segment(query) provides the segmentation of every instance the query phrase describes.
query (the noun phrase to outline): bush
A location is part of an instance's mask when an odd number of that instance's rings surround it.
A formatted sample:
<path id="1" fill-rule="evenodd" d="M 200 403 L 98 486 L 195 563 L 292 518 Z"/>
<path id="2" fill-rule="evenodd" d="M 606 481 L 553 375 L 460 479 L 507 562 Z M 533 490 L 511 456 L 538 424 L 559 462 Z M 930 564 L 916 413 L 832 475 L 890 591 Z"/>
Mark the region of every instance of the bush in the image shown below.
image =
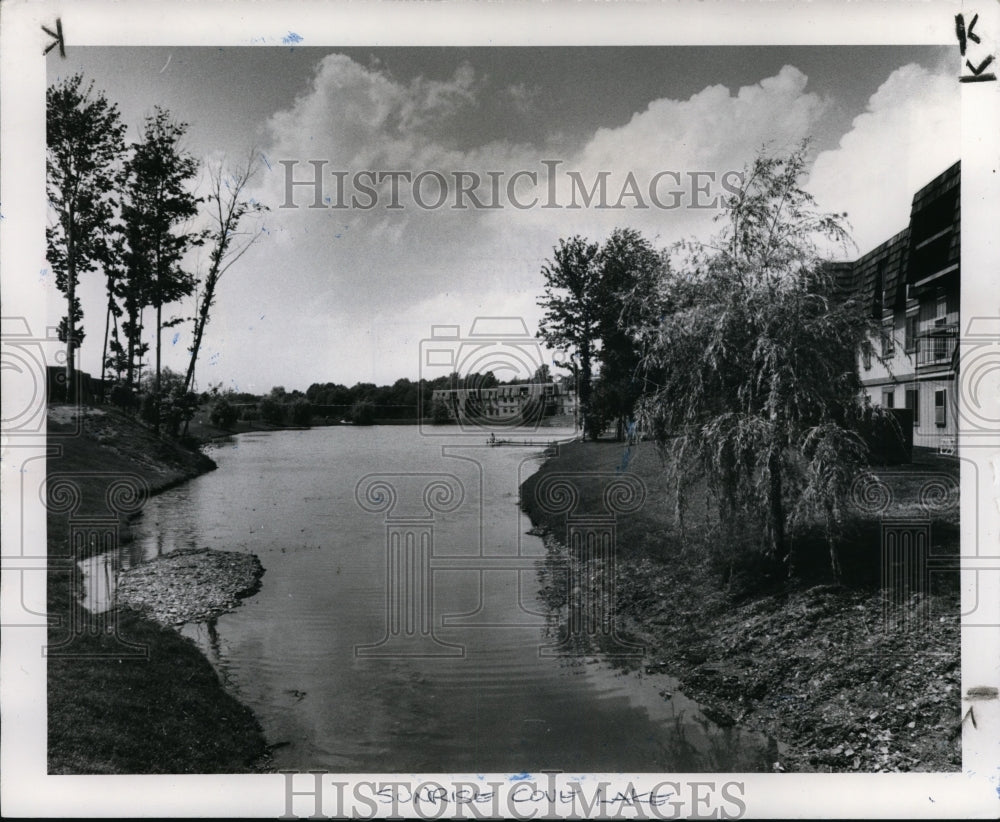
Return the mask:
<path id="1" fill-rule="evenodd" d="M 210 413 L 210 422 L 215 426 L 227 430 L 232 429 L 238 418 L 238 410 L 224 397 L 217 400 Z"/>
<path id="2" fill-rule="evenodd" d="M 292 424 L 302 426 L 307 426 L 311 423 L 313 411 L 312 404 L 306 399 L 298 398 L 291 404 L 290 411 L 290 419 Z"/>
<path id="3" fill-rule="evenodd" d="M 264 422 L 276 425 L 282 425 L 285 421 L 285 406 L 275 400 L 271 397 L 265 397 L 259 404 L 259 410 L 261 418 Z"/>
<path id="4" fill-rule="evenodd" d="M 140 395 L 139 406 L 141 419 L 148 424 L 152 425 L 156 422 L 157 416 L 158 402 L 155 393 L 151 392 L 147 392 Z"/>
<path id="5" fill-rule="evenodd" d="M 133 412 L 137 405 L 137 400 L 135 394 L 124 384 L 118 383 L 113 386 L 110 391 L 109 398 L 111 403 L 124 411 Z"/>
<path id="6" fill-rule="evenodd" d="M 432 423 L 436 425 L 446 424 L 451 421 L 451 416 L 445 402 L 439 399 L 433 402 L 431 412 Z"/>
<path id="7" fill-rule="evenodd" d="M 193 392 L 183 390 L 183 386 L 175 385 L 164 396 L 161 407 L 161 422 L 166 426 L 166 430 L 173 436 L 177 437 L 182 423 L 187 424 L 192 420 L 197 410 L 199 403 L 198 395 Z"/>
<path id="8" fill-rule="evenodd" d="M 373 425 L 375 417 L 375 408 L 373 404 L 367 401 L 357 401 L 352 407 L 350 414 L 352 421 L 357 425 Z"/>

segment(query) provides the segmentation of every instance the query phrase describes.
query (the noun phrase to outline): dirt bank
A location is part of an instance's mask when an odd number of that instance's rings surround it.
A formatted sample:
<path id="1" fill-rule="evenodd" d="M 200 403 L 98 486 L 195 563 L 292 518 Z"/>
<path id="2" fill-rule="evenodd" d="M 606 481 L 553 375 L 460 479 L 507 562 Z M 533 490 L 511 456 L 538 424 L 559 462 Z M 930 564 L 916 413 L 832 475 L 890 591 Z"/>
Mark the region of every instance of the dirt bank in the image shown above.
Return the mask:
<path id="1" fill-rule="evenodd" d="M 75 491 L 75 503 L 68 512 L 53 499 L 47 514 L 49 573 L 47 592 L 50 620 L 48 674 L 48 769 L 53 774 L 253 772 L 267 766 L 267 750 L 263 733 L 253 713 L 225 691 L 209 662 L 191 641 L 131 608 L 123 607 L 96 617 L 78 607 L 79 592 L 74 587 L 73 561 L 81 556 L 68 546 L 72 519 L 116 515 L 109 507 L 113 485 L 124 477 L 147 484 L 153 494 L 215 468 L 214 462 L 201 453 L 164 438 L 116 411 L 91 409 L 80 416 L 73 407 L 54 405 L 49 410 L 48 445 L 56 450 L 47 463 L 49 494 L 69 483 Z M 238 590 L 249 590 L 255 571 L 247 567 L 224 584 L 222 562 L 203 579 L 216 585 L 215 606 L 231 605 Z M 196 618 L 198 596 L 205 593 L 194 573 L 185 577 L 184 614 Z M 168 598 L 147 590 L 151 614 L 170 616 L 161 606 Z M 119 538 L 128 540 L 127 514 L 118 514 Z M 84 621 L 76 631 L 66 632 L 73 612 Z M 203 600 L 201 604 L 211 612 L 213 603 Z"/>
<path id="2" fill-rule="evenodd" d="M 833 585 L 821 569 L 806 569 L 798 581 L 756 577 L 752 569 L 734 570 L 724 584 L 721 571 L 710 560 L 705 540 L 714 537 L 707 505 L 693 506 L 683 534 L 674 523 L 672 495 L 654 448 L 643 443 L 626 454 L 621 445 L 600 442 L 565 446 L 522 486 L 522 502 L 536 526 L 548 532 L 550 562 L 543 578 L 550 604 L 565 608 L 565 563 L 574 561 L 565 550 L 566 520 L 543 510 L 534 497 L 537 485 L 547 474 L 626 471 L 643 480 L 647 500 L 639 512 L 619 517 L 614 585 L 618 631 L 646 645 L 645 669 L 679 677 L 684 693 L 707 706 L 706 715 L 721 725 L 736 724 L 768 733 L 787 745 L 788 753 L 771 767 L 778 771 L 947 771 L 960 769 L 959 599 L 956 574 L 940 574 L 930 589 L 895 600 L 880 586 L 878 521 L 854 521 L 843 548 L 851 570 L 843 584 Z M 957 502 L 931 520 L 931 554 L 945 557 L 958 551 Z M 897 504 L 904 507 L 916 470 L 905 467 L 879 473 L 896 491 Z M 576 512 L 599 512 L 604 501 L 582 494 Z M 600 584 L 606 570 L 591 564 L 580 577 Z"/>

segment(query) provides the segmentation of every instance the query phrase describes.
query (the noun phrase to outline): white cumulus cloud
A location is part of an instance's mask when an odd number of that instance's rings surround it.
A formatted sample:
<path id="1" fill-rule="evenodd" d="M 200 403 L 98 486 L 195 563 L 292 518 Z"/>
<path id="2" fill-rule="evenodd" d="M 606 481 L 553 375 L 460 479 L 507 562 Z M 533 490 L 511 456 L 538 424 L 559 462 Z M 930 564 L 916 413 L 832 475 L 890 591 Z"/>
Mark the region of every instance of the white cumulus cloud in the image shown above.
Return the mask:
<path id="1" fill-rule="evenodd" d="M 871 97 L 865 111 L 854 119 L 851 130 L 844 134 L 837 148 L 820 154 L 813 165 L 808 186 L 821 208 L 827 211 L 847 212 L 859 254 L 865 253 L 904 228 L 908 221 L 913 195 L 920 188 L 960 158 L 960 99 L 954 76 L 932 72 L 914 63 L 895 70 Z"/>

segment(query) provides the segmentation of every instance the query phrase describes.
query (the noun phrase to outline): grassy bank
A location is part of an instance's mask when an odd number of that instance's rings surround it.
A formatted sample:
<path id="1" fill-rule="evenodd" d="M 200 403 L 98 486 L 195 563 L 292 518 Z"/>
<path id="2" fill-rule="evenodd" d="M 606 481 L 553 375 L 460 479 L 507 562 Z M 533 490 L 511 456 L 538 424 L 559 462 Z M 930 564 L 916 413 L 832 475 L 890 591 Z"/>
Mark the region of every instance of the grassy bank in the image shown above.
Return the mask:
<path id="1" fill-rule="evenodd" d="M 192 642 L 131 610 L 121 609 L 96 619 L 75 606 L 77 595 L 64 558 L 69 556 L 69 513 L 57 513 L 50 508 L 47 518 L 49 563 L 47 598 L 50 618 L 50 646 L 72 641 L 53 652 L 48 661 L 48 749 L 50 774 L 248 772 L 263 767 L 267 747 L 260 727 L 252 712 L 224 690 L 212 666 Z M 50 407 L 49 446 L 58 445 L 59 453 L 49 458 L 47 465 L 51 494 L 54 475 L 88 473 L 74 481 L 80 495 L 74 517 L 108 516 L 105 494 L 113 481 L 123 475 L 137 475 L 146 481 L 154 493 L 216 467 L 205 455 L 156 436 L 138 423 L 111 410 L 88 412 L 80 424 L 69 406 Z M 74 608 L 87 622 L 71 634 L 65 626 Z M 136 657 L 122 641 L 147 649 L 145 657 Z"/>
<path id="2" fill-rule="evenodd" d="M 521 499 L 536 526 L 548 532 L 552 563 L 547 575 L 551 603 L 560 604 L 558 562 L 573 561 L 558 542 L 566 532 L 565 519 L 544 512 L 535 499 L 535 489 L 546 474 L 625 470 L 643 481 L 648 495 L 639 512 L 617 518 L 618 561 L 614 581 L 619 631 L 647 645 L 646 668 L 678 676 L 685 693 L 707 706 L 706 714 L 722 725 L 737 724 L 768 733 L 787 745 L 788 752 L 774 770 L 801 771 L 946 771 L 960 768 L 959 598 L 956 572 L 932 574 L 930 588 L 894 605 L 880 581 L 881 521 L 858 514 L 844 523 L 841 543 L 844 578 L 835 585 L 826 568 L 824 550 L 813 563 L 806 561 L 816 537 L 806 532 L 798 535 L 801 576 L 794 580 L 719 548 L 721 533 L 705 488 L 695 494 L 682 530 L 675 521 L 673 492 L 653 445 L 643 443 L 629 450 L 608 441 L 565 446 L 522 486 Z M 922 470 L 958 473 L 954 463 L 884 469 L 878 475 L 894 492 L 895 501 L 884 517 L 912 512 Z M 931 518 L 932 556 L 958 554 L 957 504 Z M 584 486 L 577 512 L 598 513 L 604 509 L 597 485 Z"/>

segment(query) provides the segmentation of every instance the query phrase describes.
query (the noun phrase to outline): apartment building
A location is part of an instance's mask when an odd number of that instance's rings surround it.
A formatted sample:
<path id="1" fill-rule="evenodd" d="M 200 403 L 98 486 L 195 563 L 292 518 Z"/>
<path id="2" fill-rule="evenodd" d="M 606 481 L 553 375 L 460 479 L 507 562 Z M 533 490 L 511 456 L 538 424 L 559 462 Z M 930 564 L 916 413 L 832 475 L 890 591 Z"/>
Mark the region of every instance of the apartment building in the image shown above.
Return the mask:
<path id="1" fill-rule="evenodd" d="M 561 382 L 529 383 L 496 386 L 489 388 L 439 389 L 433 391 L 432 402 L 444 402 L 452 419 L 478 419 L 501 422 L 518 420 L 529 401 L 536 400 L 542 404 L 544 415 L 574 414 L 576 410 L 576 394 L 573 387 Z"/>
<path id="2" fill-rule="evenodd" d="M 942 453 L 955 453 L 957 428 L 957 386 L 960 285 L 960 163 L 956 163 L 914 194 L 909 226 L 850 265 L 851 287 L 863 296 L 874 317 L 881 321 L 881 334 L 873 343 L 875 356 L 862 356 L 859 364 L 862 381 L 870 401 L 883 407 L 905 408 L 912 412 L 913 445 L 935 448 Z"/>

